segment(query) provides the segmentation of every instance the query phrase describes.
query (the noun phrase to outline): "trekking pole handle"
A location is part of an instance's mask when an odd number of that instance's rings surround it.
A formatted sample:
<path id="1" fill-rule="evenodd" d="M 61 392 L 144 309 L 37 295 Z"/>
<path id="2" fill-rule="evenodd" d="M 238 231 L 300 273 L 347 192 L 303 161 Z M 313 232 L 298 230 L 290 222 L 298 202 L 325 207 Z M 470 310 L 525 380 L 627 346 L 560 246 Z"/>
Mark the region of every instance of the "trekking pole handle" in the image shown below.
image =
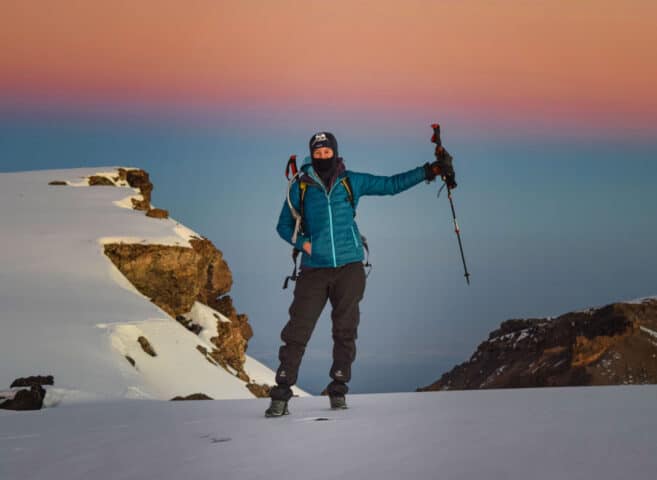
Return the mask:
<path id="1" fill-rule="evenodd" d="M 443 153 L 444 149 L 442 145 L 440 126 L 437 122 L 431 125 L 433 130 L 433 134 L 431 140 L 432 142 L 436 144 L 435 154 L 437 161 L 442 153 Z M 441 179 L 444 181 L 447 180 L 445 176 L 441 175 Z M 447 185 L 448 191 L 451 191 L 451 188 Z"/>

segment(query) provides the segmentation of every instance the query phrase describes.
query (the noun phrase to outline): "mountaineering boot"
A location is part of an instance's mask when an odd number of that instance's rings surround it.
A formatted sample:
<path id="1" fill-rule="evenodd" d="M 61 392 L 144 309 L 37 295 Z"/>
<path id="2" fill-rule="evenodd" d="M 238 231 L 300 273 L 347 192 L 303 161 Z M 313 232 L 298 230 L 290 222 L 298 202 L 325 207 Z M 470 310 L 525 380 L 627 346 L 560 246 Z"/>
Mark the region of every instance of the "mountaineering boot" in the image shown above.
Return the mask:
<path id="1" fill-rule="evenodd" d="M 272 399 L 269 408 L 265 412 L 265 417 L 276 417 L 285 415 L 289 414 L 288 407 L 288 400 L 284 400 Z"/>
<path id="2" fill-rule="evenodd" d="M 333 396 L 329 396 L 331 409 L 333 410 L 342 409 L 346 409 L 348 408 L 346 402 L 345 396 L 337 395 Z"/>

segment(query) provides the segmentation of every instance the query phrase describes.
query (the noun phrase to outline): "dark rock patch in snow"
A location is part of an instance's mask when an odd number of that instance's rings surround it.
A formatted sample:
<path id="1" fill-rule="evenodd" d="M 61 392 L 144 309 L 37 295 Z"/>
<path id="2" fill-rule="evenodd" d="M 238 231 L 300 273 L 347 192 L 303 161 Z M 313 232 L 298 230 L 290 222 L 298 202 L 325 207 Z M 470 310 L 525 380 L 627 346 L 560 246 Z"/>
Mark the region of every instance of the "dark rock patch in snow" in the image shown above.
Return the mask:
<path id="1" fill-rule="evenodd" d="M 146 212 L 146 216 L 153 218 L 161 219 L 165 219 L 168 218 L 168 211 L 164 209 L 156 208 L 151 208 Z"/>
<path id="2" fill-rule="evenodd" d="M 37 376 L 21 377 L 14 380 L 10 386 L 10 388 L 17 387 L 29 387 L 35 384 L 38 385 L 54 385 L 54 377 L 51 375 L 44 376 L 38 375 Z"/>
<path id="3" fill-rule="evenodd" d="M 45 390 L 39 385 L 34 384 L 28 389 L 22 389 L 17 391 L 13 397 L 4 401 L 0 400 L 0 409 L 15 410 L 38 410 L 42 408 L 43 404 L 43 399 L 45 395 Z"/>
<path id="4" fill-rule="evenodd" d="M 201 345 L 197 345 L 196 349 L 201 353 L 208 362 L 215 366 L 219 366 L 218 365 L 212 358 L 212 357 L 208 351 L 205 347 Z"/>
<path id="5" fill-rule="evenodd" d="M 203 330 L 203 327 L 200 325 L 192 322 L 192 319 L 187 318 L 182 315 L 178 315 L 177 317 L 176 315 L 176 321 L 177 321 L 187 329 L 191 331 L 197 335 Z"/>
<path id="6" fill-rule="evenodd" d="M 269 397 L 271 388 L 268 384 L 258 384 L 254 382 L 251 382 L 246 385 L 249 390 L 255 397 L 260 398 L 265 398 Z"/>
<path id="7" fill-rule="evenodd" d="M 42 385 L 54 385 L 54 378 L 52 375 L 44 376 L 38 376 L 22 377 L 14 380 L 9 388 L 24 387 L 30 387 L 27 389 L 21 389 L 16 391 L 0 393 L 0 409 L 17 410 L 37 410 L 43 408 L 43 402 L 46 392 Z"/>
<path id="8" fill-rule="evenodd" d="M 171 401 L 196 400 L 213 400 L 213 398 L 212 398 L 207 395 L 203 393 L 195 393 L 187 396 L 177 396 L 171 399 Z"/>
<path id="9" fill-rule="evenodd" d="M 148 340 L 143 336 L 141 336 L 137 339 L 144 352 L 153 357 L 156 357 L 157 355 L 154 349 Z"/>
<path id="10" fill-rule="evenodd" d="M 88 178 L 89 185 L 92 186 L 116 186 L 112 180 L 104 176 L 97 175 L 93 175 Z"/>

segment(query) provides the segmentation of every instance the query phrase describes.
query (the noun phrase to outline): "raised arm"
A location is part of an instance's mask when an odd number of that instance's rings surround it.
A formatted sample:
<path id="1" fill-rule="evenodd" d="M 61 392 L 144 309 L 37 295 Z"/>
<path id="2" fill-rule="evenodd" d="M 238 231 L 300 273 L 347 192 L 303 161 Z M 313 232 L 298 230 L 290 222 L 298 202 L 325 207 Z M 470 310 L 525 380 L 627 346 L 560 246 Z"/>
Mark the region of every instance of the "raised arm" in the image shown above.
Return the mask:
<path id="1" fill-rule="evenodd" d="M 300 250 L 303 250 L 303 244 L 310 239 L 299 232 L 297 235 L 297 239 L 296 243 L 291 242 L 295 226 L 295 220 L 291 212 L 286 198 L 283 204 L 279 217 L 276 229 L 281 238 L 293 246 Z M 290 193 L 290 198 L 293 205 L 298 212 L 299 210 L 299 190 L 298 183 L 294 183 L 291 188 Z"/>
<path id="2" fill-rule="evenodd" d="M 426 179 L 426 170 L 424 166 L 420 166 L 411 170 L 390 176 L 379 176 L 365 173 L 349 172 L 349 177 L 352 184 L 355 196 L 370 195 L 395 195 L 416 185 Z"/>

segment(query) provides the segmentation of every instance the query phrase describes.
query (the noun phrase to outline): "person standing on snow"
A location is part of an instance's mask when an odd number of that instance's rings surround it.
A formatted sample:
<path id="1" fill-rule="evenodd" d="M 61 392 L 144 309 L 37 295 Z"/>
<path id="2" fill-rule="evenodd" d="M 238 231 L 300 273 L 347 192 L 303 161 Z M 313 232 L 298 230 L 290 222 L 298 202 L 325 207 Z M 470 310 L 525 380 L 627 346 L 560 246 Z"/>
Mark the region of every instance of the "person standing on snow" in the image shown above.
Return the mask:
<path id="1" fill-rule="evenodd" d="M 296 242 L 292 242 L 295 220 L 286 201 L 279 216 L 276 232 L 286 241 L 302 252 L 301 268 L 294 290 L 294 298 L 289 309 L 290 318 L 280 334 L 284 343 L 279 350 L 280 365 L 276 373 L 276 384 L 270 391 L 271 404 L 264 415 L 272 417 L 288 414 L 288 402 L 293 394 L 290 386 L 295 385 L 302 357 L 320 314 L 329 300 L 332 307 L 333 362 L 329 375 L 332 379 L 327 388 L 331 409 L 347 409 L 345 397 L 351 377 L 351 366 L 356 356 L 356 341 L 359 321 L 359 303 L 363 298 L 366 280 L 363 241 L 354 218 L 359 198 L 366 195 L 395 195 L 416 185 L 425 180 L 430 183 L 440 174 L 451 189 L 456 187 L 451 155 L 445 151 L 438 160 L 392 176 L 379 176 L 346 170 L 343 160 L 338 154 L 338 142 L 331 132 L 317 132 L 309 141 L 311 162 L 301 166 L 302 177 L 291 186 L 290 199 L 296 211 L 303 211 L 303 230 L 297 235 Z M 306 184 L 302 210 L 300 182 Z M 342 180 L 348 176 L 348 183 Z"/>

